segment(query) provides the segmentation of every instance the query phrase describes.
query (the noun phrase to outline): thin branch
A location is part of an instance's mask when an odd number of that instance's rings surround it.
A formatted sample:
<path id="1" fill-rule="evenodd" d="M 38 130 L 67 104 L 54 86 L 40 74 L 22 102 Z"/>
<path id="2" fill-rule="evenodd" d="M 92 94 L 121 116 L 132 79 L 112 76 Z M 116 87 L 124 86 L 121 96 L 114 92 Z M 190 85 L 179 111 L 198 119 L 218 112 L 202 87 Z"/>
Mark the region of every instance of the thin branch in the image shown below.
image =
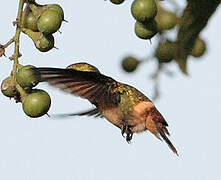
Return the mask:
<path id="1" fill-rule="evenodd" d="M 152 99 L 155 101 L 158 97 L 159 99 L 160 94 L 159 87 L 160 81 L 159 83 L 160 79 L 159 76 L 162 70 L 163 66 L 163 65 L 162 63 L 158 63 L 158 66 L 156 71 L 153 75 L 152 77 L 154 81 L 154 92 L 152 96 Z"/>
<path id="2" fill-rule="evenodd" d="M 14 37 L 11 39 L 5 44 L 3 46 L 5 49 L 14 42 Z"/>

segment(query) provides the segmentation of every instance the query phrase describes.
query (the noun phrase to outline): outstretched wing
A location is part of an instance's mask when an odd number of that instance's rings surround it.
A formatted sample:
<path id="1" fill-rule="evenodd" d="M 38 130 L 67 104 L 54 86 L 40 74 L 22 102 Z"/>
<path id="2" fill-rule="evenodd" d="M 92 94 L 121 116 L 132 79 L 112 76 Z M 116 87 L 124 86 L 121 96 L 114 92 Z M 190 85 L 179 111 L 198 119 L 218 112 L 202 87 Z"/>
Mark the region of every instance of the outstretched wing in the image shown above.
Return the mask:
<path id="1" fill-rule="evenodd" d="M 96 108 L 92 108 L 94 109 L 91 109 L 87 111 L 77 113 L 73 113 L 59 114 L 55 114 L 50 116 L 50 117 L 55 118 L 69 117 L 76 116 L 93 116 L 97 118 L 98 117 L 102 118 L 103 117 L 99 110 Z"/>
<path id="2" fill-rule="evenodd" d="M 113 105 L 117 105 L 120 101 L 120 95 L 117 91 L 116 93 L 115 91 L 118 86 L 118 82 L 111 78 L 101 74 L 97 72 L 91 72 L 79 71 L 72 69 L 47 68 L 38 68 L 36 69 L 40 72 L 41 80 L 42 81 L 48 82 L 53 86 L 57 87 L 60 89 L 64 91 L 83 98 L 87 99 L 93 104 L 96 106 L 98 105 L 100 101 L 108 103 L 112 103 Z"/>

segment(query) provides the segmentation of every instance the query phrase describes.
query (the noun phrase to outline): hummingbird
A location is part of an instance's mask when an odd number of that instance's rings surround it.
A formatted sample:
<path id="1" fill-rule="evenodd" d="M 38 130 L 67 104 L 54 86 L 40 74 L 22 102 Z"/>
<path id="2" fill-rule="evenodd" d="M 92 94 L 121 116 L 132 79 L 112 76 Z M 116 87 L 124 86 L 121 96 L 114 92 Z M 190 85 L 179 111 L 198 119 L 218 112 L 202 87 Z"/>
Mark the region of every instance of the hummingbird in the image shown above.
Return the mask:
<path id="1" fill-rule="evenodd" d="M 168 137 L 170 134 L 167 128 L 168 124 L 162 115 L 157 109 L 152 101 L 137 89 L 129 85 L 117 81 L 112 78 L 102 74 L 100 72 L 96 67 L 86 63 L 79 63 L 68 66 L 66 69 L 59 68 L 41 67 L 37 69 L 40 74 L 40 82 L 47 82 L 51 85 L 56 87 L 64 91 L 80 97 L 86 99 L 95 106 L 94 108 L 84 112 L 69 114 L 65 114 L 68 116 L 83 116 L 85 115 L 97 117 L 104 117 L 111 123 L 120 129 L 122 135 L 128 143 L 130 143 L 134 133 L 140 133 L 147 130 L 154 134 L 157 138 L 161 140 L 163 139 L 174 153 L 178 155 L 177 150 Z M 87 68 L 83 68 L 85 64 Z"/>

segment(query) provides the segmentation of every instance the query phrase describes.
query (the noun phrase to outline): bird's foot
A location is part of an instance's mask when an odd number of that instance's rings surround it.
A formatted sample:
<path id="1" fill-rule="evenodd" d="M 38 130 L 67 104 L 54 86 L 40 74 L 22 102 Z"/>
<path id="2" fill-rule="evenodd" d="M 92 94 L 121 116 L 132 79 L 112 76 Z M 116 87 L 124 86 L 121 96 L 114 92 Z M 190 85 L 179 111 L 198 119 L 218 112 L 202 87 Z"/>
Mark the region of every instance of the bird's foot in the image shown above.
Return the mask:
<path id="1" fill-rule="evenodd" d="M 124 135 L 127 131 L 128 130 L 128 126 L 127 125 L 123 125 L 121 128 L 121 133 L 124 138 L 125 138 L 125 135 Z"/>
<path id="2" fill-rule="evenodd" d="M 125 122 L 124 122 L 121 128 L 121 133 L 124 138 L 125 138 L 125 135 L 123 134 L 129 134 L 127 133 L 131 130 L 129 128 L 131 127 Z"/>
<path id="3" fill-rule="evenodd" d="M 133 136 L 133 133 L 131 132 L 130 127 L 127 123 L 124 122 L 123 126 L 121 128 L 121 133 L 124 138 L 126 138 L 126 140 L 128 143 L 132 143 L 131 142 Z M 125 135 L 126 133 L 126 137 Z"/>
<path id="4" fill-rule="evenodd" d="M 134 133 L 130 132 L 126 135 L 126 139 L 127 143 L 129 143 L 130 145 L 133 135 L 133 134 Z"/>

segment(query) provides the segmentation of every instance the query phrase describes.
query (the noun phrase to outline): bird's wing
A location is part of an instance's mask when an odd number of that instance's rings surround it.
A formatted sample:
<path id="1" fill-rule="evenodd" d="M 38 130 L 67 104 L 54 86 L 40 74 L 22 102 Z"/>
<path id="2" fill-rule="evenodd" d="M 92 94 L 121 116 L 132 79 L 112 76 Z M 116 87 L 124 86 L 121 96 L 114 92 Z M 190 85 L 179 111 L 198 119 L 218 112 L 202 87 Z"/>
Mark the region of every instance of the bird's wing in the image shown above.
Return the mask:
<path id="1" fill-rule="evenodd" d="M 50 117 L 55 118 L 69 117 L 76 116 L 86 116 L 84 115 L 89 116 L 99 117 L 101 118 L 103 117 L 99 110 L 96 108 L 92 108 L 94 109 L 91 109 L 87 111 L 77 113 L 73 113 L 59 114 L 50 115 Z"/>
<path id="2" fill-rule="evenodd" d="M 47 68 L 38 68 L 36 69 L 40 72 L 41 80 L 49 83 L 53 86 L 60 88 L 62 90 L 77 96 L 87 99 L 93 104 L 97 106 L 101 100 L 106 103 L 112 103 L 113 105 L 117 105 L 120 101 L 120 96 L 119 92 L 117 92 L 113 91 L 118 87 L 118 82 L 111 78 L 101 74 L 97 72 L 91 72 L 79 71 L 72 69 Z"/>

